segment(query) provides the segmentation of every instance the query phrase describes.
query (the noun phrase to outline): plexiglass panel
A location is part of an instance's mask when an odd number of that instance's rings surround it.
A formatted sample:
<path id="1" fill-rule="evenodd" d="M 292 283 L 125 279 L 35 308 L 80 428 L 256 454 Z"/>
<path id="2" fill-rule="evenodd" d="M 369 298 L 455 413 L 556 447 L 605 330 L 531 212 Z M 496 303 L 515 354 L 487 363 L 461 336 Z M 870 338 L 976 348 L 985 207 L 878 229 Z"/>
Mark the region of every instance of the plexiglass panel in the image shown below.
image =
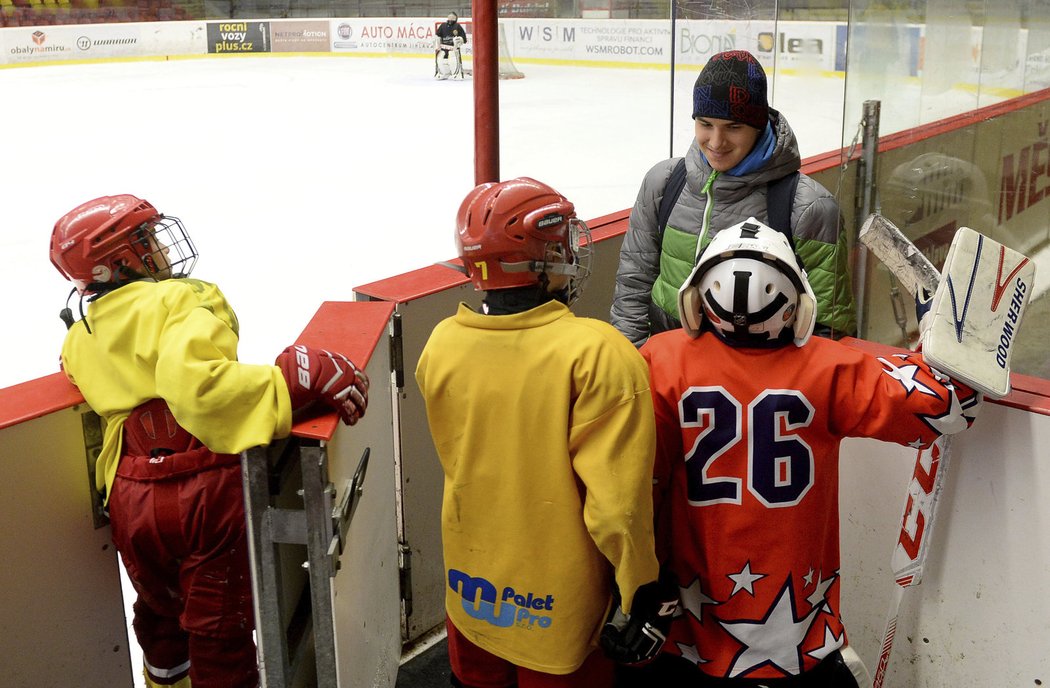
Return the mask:
<path id="1" fill-rule="evenodd" d="M 672 67 L 674 91 L 671 107 L 673 122 L 670 155 L 683 155 L 693 138 L 692 93 L 695 80 L 710 56 L 725 50 L 748 50 L 757 57 L 767 72 L 770 104 L 784 115 L 797 135 L 803 159 L 837 148 L 842 127 L 843 77 L 847 12 L 845 0 L 819 3 L 786 3 L 773 0 L 684 0 L 673 6 L 674 63 Z"/>
<path id="2" fill-rule="evenodd" d="M 939 268 L 956 230 L 966 225 L 1031 257 L 1037 264 L 1035 296 L 1015 347 L 1014 371 L 1045 377 L 1050 374 L 1045 342 L 1050 333 L 1050 305 L 1044 285 L 1050 281 L 1050 201 L 1046 197 L 1050 160 L 1050 109 L 1039 92 L 1050 84 L 1048 13 L 1046 3 L 1016 0 L 959 3 L 952 0 L 928 0 L 895 8 L 888 2 L 851 2 L 843 143 L 848 145 L 860 124 L 865 101 L 878 101 L 880 109 L 875 208 L 900 227 Z M 865 317 L 860 334 L 868 339 L 901 345 L 915 343 L 918 333 L 911 300 L 876 262 L 860 262 L 859 293 Z M 865 219 L 843 202 L 854 230 Z M 853 173 L 859 171 L 856 157 L 849 166 Z"/>
<path id="3" fill-rule="evenodd" d="M 862 336 L 903 345 L 917 334 L 910 307 L 881 284 L 877 265 L 863 265 L 854 238 L 863 218 L 856 199 L 865 193 L 857 174 L 865 102 L 879 104 L 880 153 L 872 160 L 877 174 L 872 203 L 934 256 L 942 256 L 955 228 L 968 225 L 1033 256 L 1050 284 L 1050 266 L 1044 266 L 1050 215 L 1050 116 L 1038 93 L 1050 85 L 1050 4 L 1041 0 L 498 0 L 502 51 L 527 78 L 500 83 L 500 177 L 526 175 L 545 180 L 572 198 L 586 218 L 631 208 L 644 173 L 661 159 L 685 154 L 693 138 L 692 89 L 696 77 L 713 53 L 733 49 L 751 50 L 767 70 L 770 102 L 794 128 L 803 159 L 827 153 L 843 164 L 823 171 L 821 182 L 838 197 L 850 233 L 854 264 L 860 264 L 857 292 L 865 317 Z M 368 154 L 377 182 L 401 175 L 418 188 L 438 189 L 439 200 L 399 210 L 396 221 L 449 227 L 458 201 L 472 184 L 470 84 L 431 84 L 432 29 L 451 9 L 470 27 L 470 2 L 425 0 L 419 2 L 287 0 L 0 0 L 0 64 L 11 66 L 45 62 L 133 62 L 135 58 L 217 52 L 222 41 L 243 52 L 284 52 L 294 57 L 394 57 L 373 69 L 392 88 L 419 88 L 419 128 L 398 126 L 396 133 L 333 129 L 332 138 L 364 144 L 386 137 L 418 139 L 415 153 Z M 356 121 L 358 113 L 394 102 L 385 87 L 372 87 L 337 61 L 311 63 L 311 71 L 331 70 L 345 89 L 362 88 L 347 118 L 314 103 L 308 117 L 314 122 Z M 199 22 L 192 45 L 176 32 L 145 32 L 142 22 L 169 22 L 182 28 Z M 1042 297 L 1025 327 L 1025 340 L 1040 334 Z M 433 260 L 446 259 L 452 250 L 452 240 L 444 241 Z M 1024 363 L 1021 372 L 1046 373 L 1045 367 Z M 80 33 L 77 24 L 113 24 Z M 259 70 L 259 63 L 245 62 L 245 74 Z M 988 122 L 981 108 L 1000 108 Z M 242 30 L 223 21 L 245 22 Z"/>

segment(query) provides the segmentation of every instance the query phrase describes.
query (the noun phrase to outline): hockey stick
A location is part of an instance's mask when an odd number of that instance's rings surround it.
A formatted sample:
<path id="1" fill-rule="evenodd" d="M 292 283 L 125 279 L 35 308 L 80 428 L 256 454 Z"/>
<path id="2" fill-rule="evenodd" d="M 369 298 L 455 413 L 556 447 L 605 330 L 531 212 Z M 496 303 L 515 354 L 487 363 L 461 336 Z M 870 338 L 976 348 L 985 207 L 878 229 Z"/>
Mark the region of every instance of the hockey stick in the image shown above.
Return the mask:
<path id="1" fill-rule="evenodd" d="M 879 657 L 873 681 L 873 688 L 882 688 L 896 631 L 897 622 L 904 591 L 909 587 L 918 585 L 921 581 L 928 553 L 931 535 L 935 522 L 937 505 L 942 491 L 950 457 L 950 435 L 941 435 L 928 450 L 919 450 L 910 482 L 899 537 L 892 556 L 892 565 L 895 583 Z"/>
<path id="2" fill-rule="evenodd" d="M 882 688 L 885 678 L 904 592 L 909 587 L 918 585 L 923 574 L 932 528 L 935 522 L 936 508 L 950 456 L 949 436 L 940 436 L 928 451 L 919 449 L 910 483 L 899 535 L 891 560 L 895 582 L 878 661 L 873 680 L 873 688 Z M 860 239 L 869 248 L 912 295 L 924 302 L 931 298 L 940 281 L 940 274 L 928 259 L 893 225 L 876 213 L 866 220 L 860 231 Z"/>
<path id="3" fill-rule="evenodd" d="M 940 281 L 940 273 L 934 266 L 895 225 L 881 215 L 874 213 L 865 220 L 859 232 L 859 238 L 876 256 L 902 284 L 909 293 L 925 301 L 932 296 Z"/>
<path id="4" fill-rule="evenodd" d="M 1001 397 L 1009 391 L 1009 362 L 1011 347 L 1032 290 L 1034 267 L 1028 258 L 966 227 L 958 230 L 945 260 L 944 277 L 895 225 L 876 213 L 867 218 L 858 236 L 918 301 L 929 306 L 931 323 L 922 333 L 924 359 L 988 396 Z M 905 589 L 920 584 L 923 575 L 936 513 L 950 458 L 950 435 L 941 435 L 928 450 L 919 450 L 909 487 L 899 536 L 891 559 L 895 584 L 872 688 L 882 688 L 894 640 L 899 612 Z M 974 287 L 992 282 L 993 289 L 975 295 Z M 1004 296 L 1012 291 L 1011 303 L 1005 307 Z"/>

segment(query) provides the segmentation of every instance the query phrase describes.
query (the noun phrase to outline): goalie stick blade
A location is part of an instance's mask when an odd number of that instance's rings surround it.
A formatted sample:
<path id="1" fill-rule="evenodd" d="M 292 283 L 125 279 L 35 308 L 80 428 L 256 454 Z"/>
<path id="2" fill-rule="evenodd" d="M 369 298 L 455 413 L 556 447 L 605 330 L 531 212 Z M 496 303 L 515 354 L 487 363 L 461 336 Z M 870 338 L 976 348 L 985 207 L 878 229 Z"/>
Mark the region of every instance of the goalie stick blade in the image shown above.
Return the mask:
<path id="1" fill-rule="evenodd" d="M 1033 291 L 1036 265 L 1027 257 L 969 228 L 963 227 L 957 231 L 945 260 L 943 278 L 931 304 L 928 326 L 922 334 L 923 357 L 933 366 L 990 397 L 1001 398 L 1010 392 L 1010 360 L 1023 316 Z"/>
<path id="2" fill-rule="evenodd" d="M 913 296 L 919 295 L 925 289 L 930 295 L 935 291 L 940 280 L 940 274 L 934 266 L 894 224 L 878 213 L 874 213 L 866 219 L 859 232 L 859 238 L 890 271 Z"/>
<path id="3" fill-rule="evenodd" d="M 872 688 L 883 688 L 894 641 L 900 608 L 903 596 L 903 588 L 895 587 L 890 604 L 890 610 L 885 629 L 879 657 L 872 683 Z"/>

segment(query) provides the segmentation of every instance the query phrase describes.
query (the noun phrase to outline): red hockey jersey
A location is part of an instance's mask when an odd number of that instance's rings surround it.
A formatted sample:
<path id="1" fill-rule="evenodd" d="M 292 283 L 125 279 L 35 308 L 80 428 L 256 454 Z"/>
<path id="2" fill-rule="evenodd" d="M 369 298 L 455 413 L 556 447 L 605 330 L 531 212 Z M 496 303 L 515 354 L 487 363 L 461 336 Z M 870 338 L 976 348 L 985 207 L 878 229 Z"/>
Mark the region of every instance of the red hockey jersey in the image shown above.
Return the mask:
<path id="1" fill-rule="evenodd" d="M 838 494 L 840 441 L 846 437 L 869 437 L 917 447 L 927 447 L 938 435 L 965 429 L 968 423 L 963 410 L 980 401 L 970 389 L 933 375 L 919 354 L 869 355 L 838 342 L 814 337 L 802 348 L 791 345 L 773 349 L 729 347 L 709 331 L 694 340 L 678 329 L 652 337 L 641 350 L 649 364 L 657 424 L 656 494 L 657 534 L 663 560 L 669 563 L 681 586 L 684 615 L 678 619 L 664 650 L 685 656 L 707 674 L 720 677 L 777 678 L 810 670 L 824 657 L 847 642 L 840 615 Z"/>

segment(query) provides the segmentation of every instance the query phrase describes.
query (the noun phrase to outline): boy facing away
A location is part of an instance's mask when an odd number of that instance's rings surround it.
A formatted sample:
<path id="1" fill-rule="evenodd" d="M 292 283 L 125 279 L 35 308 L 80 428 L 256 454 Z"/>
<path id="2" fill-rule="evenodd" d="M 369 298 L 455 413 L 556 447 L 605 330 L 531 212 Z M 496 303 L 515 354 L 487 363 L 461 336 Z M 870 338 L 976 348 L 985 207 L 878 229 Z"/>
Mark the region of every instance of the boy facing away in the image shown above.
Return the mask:
<path id="1" fill-rule="evenodd" d="M 569 307 L 588 272 L 581 239 L 588 240 L 586 225 L 577 219 L 573 204 L 549 186 L 528 177 L 477 186 L 463 201 L 457 217 L 457 249 L 474 287 L 486 293 L 480 312 L 465 305 L 435 328 L 419 360 L 415 376 L 426 404 L 428 421 L 445 476 L 442 515 L 448 643 L 454 685 L 479 688 L 599 688 L 613 685 L 613 660 L 638 663 L 657 654 L 677 603 L 677 589 L 660 583 L 654 550 L 652 510 L 653 412 L 645 363 L 632 345 L 606 322 L 574 316 Z M 620 617 L 602 633 L 615 587 L 629 620 Z M 600 635 L 609 658 L 599 649 Z"/>
<path id="2" fill-rule="evenodd" d="M 875 357 L 833 340 L 812 336 L 818 301 L 785 235 L 752 218 L 717 233 L 678 293 L 682 329 L 655 335 L 640 349 L 649 366 L 657 426 L 655 486 L 658 546 L 680 587 L 683 614 L 675 620 L 663 657 L 644 671 L 682 685 L 831 687 L 864 685 L 865 670 L 849 647 L 839 608 L 839 444 L 844 437 L 868 437 L 915 447 L 929 447 L 938 436 L 967 429 L 976 414 L 981 396 L 929 367 L 918 352 Z"/>

